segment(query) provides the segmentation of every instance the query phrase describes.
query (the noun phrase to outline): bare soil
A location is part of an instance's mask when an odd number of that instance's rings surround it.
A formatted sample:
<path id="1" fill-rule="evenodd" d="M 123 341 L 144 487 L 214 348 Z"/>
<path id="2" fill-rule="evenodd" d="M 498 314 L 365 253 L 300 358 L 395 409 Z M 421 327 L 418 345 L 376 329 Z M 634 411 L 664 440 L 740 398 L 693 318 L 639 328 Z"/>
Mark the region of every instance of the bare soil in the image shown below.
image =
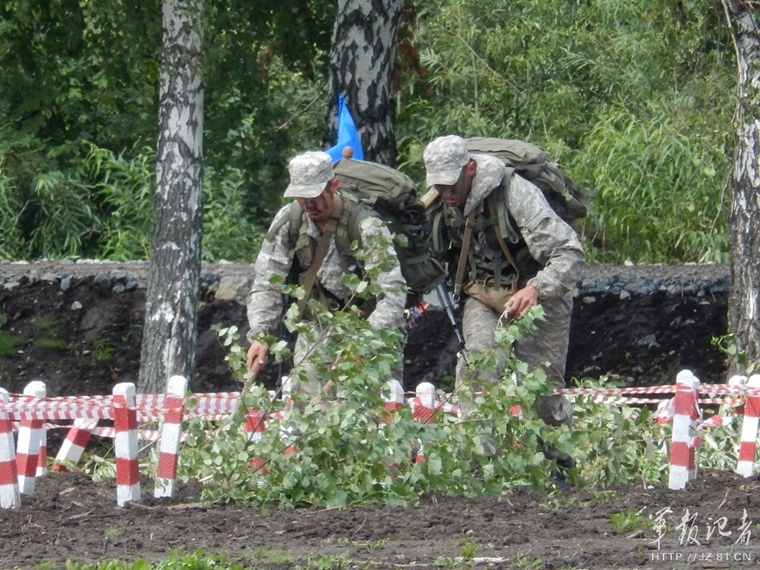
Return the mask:
<path id="1" fill-rule="evenodd" d="M 89 562 L 108 560 L 164 559 L 172 549 L 188 554 L 199 548 L 252 568 L 335 567 L 390 568 L 486 565 L 498 568 L 730 568 L 760 566 L 760 479 L 744 479 L 733 473 L 704 470 L 684 491 L 669 491 L 665 483 L 652 488 L 629 486 L 608 490 L 574 487 L 550 494 L 519 489 L 502 496 L 486 498 L 425 497 L 414 507 L 369 506 L 338 509 L 255 509 L 223 504 L 200 505 L 198 483 L 183 484 L 174 500 L 152 500 L 152 482 L 144 480 L 142 504 L 116 507 L 114 482 L 96 483 L 81 473 L 50 473 L 39 480 L 34 495 L 24 496 L 20 510 L 0 511 L 0 568 L 64 568 L 66 560 Z M 109 393 L 114 383 L 137 378 L 144 294 L 139 288 L 118 293 L 96 284 L 92 268 L 80 276 L 72 269 L 72 287 L 63 292 L 57 279 L 19 275 L 18 286 L 0 291 L 0 362 L 0 386 L 17 393 L 34 377 L 48 381 L 49 395 Z M 726 361 L 711 344 L 711 337 L 725 332 L 725 298 L 657 295 L 631 299 L 601 295 L 593 302 L 577 301 L 568 378 L 584 373 L 613 373 L 636 385 L 667 383 L 676 368 L 689 366 L 707 383 L 723 381 Z M 216 302 L 210 289 L 201 298 L 196 392 L 219 392 L 238 388 L 230 377 L 212 326 L 239 323 L 245 319 L 244 307 L 236 301 Z M 410 333 L 405 384 L 410 388 L 423 379 L 442 380 L 451 366 L 452 341 L 445 321 L 433 313 Z M 668 523 L 660 535 L 651 521 L 660 513 Z M 55 455 L 60 440 L 50 437 L 49 456 Z M 0 276 L 19 270 L 0 266 Z M 271 369 L 267 381 L 273 382 L 279 372 Z"/>
<path id="2" fill-rule="evenodd" d="M 492 498 L 427 497 L 412 507 L 371 506 L 336 509 L 266 510 L 220 505 L 201 505 L 194 501 L 195 486 L 187 485 L 173 501 L 146 500 L 141 506 L 116 507 L 113 484 L 97 484 L 81 474 L 53 473 L 39 480 L 35 495 L 25 496 L 20 511 L 0 511 L 1 568 L 34 568 L 43 560 L 61 568 L 63 560 L 89 561 L 146 559 L 152 561 L 164 559 L 172 549 L 188 554 L 201 547 L 207 553 L 220 553 L 248 568 L 291 568 L 311 562 L 314 568 L 384 568 L 468 567 L 472 561 L 456 561 L 464 554 L 494 568 L 731 568 L 760 566 L 757 523 L 760 516 L 760 480 L 742 478 L 730 472 L 704 472 L 684 491 L 669 491 L 663 484 L 655 488 L 621 487 L 609 491 L 575 488 L 550 496 L 521 489 Z M 663 510 L 668 524 L 659 544 L 652 522 Z M 636 522 L 628 529 L 619 521 L 628 514 Z"/>

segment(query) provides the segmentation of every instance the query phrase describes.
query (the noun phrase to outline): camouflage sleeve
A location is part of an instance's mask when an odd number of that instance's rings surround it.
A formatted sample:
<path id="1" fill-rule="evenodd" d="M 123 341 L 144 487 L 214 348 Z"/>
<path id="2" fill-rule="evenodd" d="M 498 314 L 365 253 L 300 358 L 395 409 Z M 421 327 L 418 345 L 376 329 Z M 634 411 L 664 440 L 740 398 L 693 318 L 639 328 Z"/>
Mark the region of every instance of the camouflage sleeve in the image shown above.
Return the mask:
<path id="1" fill-rule="evenodd" d="M 404 312 L 406 301 L 405 281 L 402 275 L 390 232 L 376 216 L 366 218 L 361 224 L 360 229 L 363 244 L 371 244 L 374 238 L 380 237 L 382 242 L 388 243 L 387 255 L 387 261 L 383 262 L 384 256 L 378 255 L 378 251 L 372 251 L 366 262 L 366 269 L 371 269 L 390 262 L 390 267 L 384 267 L 378 272 L 377 283 L 382 290 L 376 297 L 376 308 L 368 318 L 368 322 L 375 327 L 398 327 L 403 324 Z"/>
<path id="2" fill-rule="evenodd" d="M 254 274 L 252 286 L 247 298 L 247 315 L 250 328 L 247 336 L 251 341 L 262 333 L 269 334 L 274 333 L 282 318 L 283 308 L 283 295 L 270 281 L 272 277 L 279 276 L 284 280 L 290 271 L 293 261 L 294 249 L 290 242 L 288 217 L 289 213 L 289 206 L 285 206 L 278 212 L 270 228 L 270 233 L 276 228 L 273 234 L 264 240 L 254 266 Z"/>
<path id="3" fill-rule="evenodd" d="M 515 219 L 531 254 L 544 268 L 527 283 L 536 287 L 542 297 L 562 297 L 576 285 L 585 261 L 585 254 L 576 232 L 556 214 L 547 202 L 539 188 L 519 176 L 514 175 L 510 183 L 507 197 L 509 210 Z"/>

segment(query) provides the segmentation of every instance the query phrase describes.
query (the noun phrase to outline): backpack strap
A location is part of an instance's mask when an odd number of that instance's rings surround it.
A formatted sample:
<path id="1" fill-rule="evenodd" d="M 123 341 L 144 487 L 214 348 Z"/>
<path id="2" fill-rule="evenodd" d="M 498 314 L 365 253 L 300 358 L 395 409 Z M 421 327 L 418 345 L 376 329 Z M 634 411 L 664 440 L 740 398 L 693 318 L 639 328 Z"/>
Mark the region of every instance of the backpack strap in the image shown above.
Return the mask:
<path id="1" fill-rule="evenodd" d="M 494 234 L 505 257 L 515 271 L 518 280 L 520 276 L 520 272 L 514 259 L 509 249 L 502 236 L 502 232 L 495 228 Z M 497 217 L 497 209 L 495 203 L 493 192 L 486 197 L 486 205 L 491 217 Z M 496 275 L 495 286 L 497 286 L 500 281 L 500 275 Z M 501 222 L 497 225 L 501 228 Z"/>
<path id="2" fill-rule="evenodd" d="M 340 195 L 336 193 L 334 196 L 334 209 L 324 228 L 309 268 L 304 280 L 303 286 L 305 293 L 303 298 L 298 301 L 298 319 L 302 316 L 316 280 L 318 269 L 320 268 L 326 254 L 332 237 L 336 232 L 339 219 L 343 210 Z"/>
<path id="3" fill-rule="evenodd" d="M 490 215 L 496 218 L 498 225 L 497 237 L 508 240 L 511 244 L 517 244 L 521 238 L 520 234 L 515 230 L 514 225 L 511 220 L 507 205 L 507 191 L 499 192 L 500 196 L 498 200 L 492 197 L 495 191 L 489 194 L 488 198 L 492 198 L 495 203 L 495 213 L 489 210 Z M 503 184 L 504 188 L 508 189 L 515 171 L 513 168 L 507 166 Z"/>
<path id="4" fill-rule="evenodd" d="M 264 239 L 271 240 L 277 232 L 285 223 L 289 223 L 289 235 L 291 239 L 291 242 L 295 244 L 298 238 L 298 232 L 300 225 L 303 212 L 297 202 L 294 201 L 289 204 L 288 215 L 284 216 L 275 224 L 270 227 Z"/>
<path id="5" fill-rule="evenodd" d="M 363 220 L 369 215 L 369 211 L 351 194 L 342 194 L 343 205 L 336 232 L 336 245 L 342 254 L 352 256 L 351 245 L 356 240 L 361 247 L 362 239 L 360 225 Z"/>
<path id="6" fill-rule="evenodd" d="M 458 301 L 460 294 L 465 272 L 473 230 L 475 225 L 475 218 L 476 212 L 473 210 L 468 216 L 465 224 L 465 228 L 462 241 L 460 253 L 454 285 L 453 296 L 455 301 Z"/>
<path id="7" fill-rule="evenodd" d="M 288 225 L 288 235 L 295 252 L 296 257 L 303 267 L 309 267 L 311 263 L 313 246 L 306 230 L 308 223 L 299 204 L 295 200 L 289 205 L 288 214 L 280 219 L 277 224 L 271 226 L 266 236 L 266 240 L 271 240 L 280 228 L 287 223 Z"/>

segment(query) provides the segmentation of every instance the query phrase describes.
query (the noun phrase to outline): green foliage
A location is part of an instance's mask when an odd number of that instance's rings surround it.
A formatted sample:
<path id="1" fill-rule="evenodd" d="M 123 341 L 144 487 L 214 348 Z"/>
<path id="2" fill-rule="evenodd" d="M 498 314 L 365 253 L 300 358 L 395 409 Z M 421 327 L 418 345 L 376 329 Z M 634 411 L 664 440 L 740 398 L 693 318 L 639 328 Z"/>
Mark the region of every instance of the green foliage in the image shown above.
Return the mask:
<path id="1" fill-rule="evenodd" d="M 612 522 L 617 529 L 622 532 L 629 532 L 633 530 L 640 529 L 647 526 L 651 526 L 652 521 L 641 516 L 646 509 L 646 506 L 636 511 L 624 511 L 613 513 L 610 517 Z"/>
<path id="2" fill-rule="evenodd" d="M 422 494 L 439 493 L 471 496 L 500 493 L 506 488 L 522 484 L 545 489 L 549 484 L 549 465 L 540 449 L 541 442 L 566 450 L 570 435 L 567 429 L 548 430 L 532 409 L 537 396 L 552 389 L 542 372 L 528 373 L 522 363 L 512 362 L 508 372 L 526 376 L 519 385 L 512 381 L 503 382 L 484 393 L 461 392 L 458 397 L 478 405 L 465 422 L 457 422 L 455 415 L 436 411 L 434 423 L 416 422 L 409 405 L 388 414 L 382 394 L 399 363 L 402 332 L 396 329 L 378 329 L 362 318 L 351 302 L 347 311 L 326 312 L 318 301 L 309 300 L 309 310 L 317 324 L 295 320 L 298 314 L 295 304 L 286 312 L 286 325 L 316 346 L 318 334 L 328 336 L 307 358 L 325 392 L 314 399 L 297 390 L 293 395 L 294 405 L 288 409 L 280 398 L 258 385 L 250 385 L 252 377 L 245 369 L 245 348 L 239 344 L 236 328 L 224 329 L 224 344 L 230 348 L 229 359 L 234 374 L 244 385 L 245 405 L 268 418 L 264 439 L 248 441 L 242 412 L 219 427 L 215 438 L 205 436 L 210 426 L 196 421 L 188 430 L 187 448 L 180 457 L 180 469 L 188 476 L 192 474 L 207 482 L 207 498 L 257 505 L 273 504 L 295 506 L 315 504 L 337 506 L 375 502 L 406 504 L 416 501 Z M 361 298 L 378 294 L 377 273 L 396 261 L 389 253 L 392 244 L 380 238 L 356 256 L 364 259 L 367 276 L 346 275 L 344 282 Z M 532 325 L 532 315 L 507 328 L 501 339 L 506 349 Z M 285 343 L 267 337 L 271 352 L 279 359 L 291 356 Z M 296 384 L 307 379 L 305 367 L 295 366 L 290 374 Z M 490 357 L 472 358 L 473 371 L 492 365 Z M 304 296 L 302 288 L 286 290 L 296 298 Z M 495 456 L 489 451 L 492 445 L 502 451 Z M 424 461 L 415 461 L 419 449 L 424 455 Z"/>
<path id="3" fill-rule="evenodd" d="M 618 262 L 627 258 L 636 262 L 665 263 L 674 260 L 727 263 L 730 249 L 728 233 L 728 206 L 731 200 L 726 188 L 726 174 L 730 167 L 727 130 L 721 140 L 715 136 L 708 138 L 687 133 L 698 125 L 697 115 L 703 114 L 703 108 L 688 97 L 679 98 L 672 102 L 652 102 L 650 112 L 645 116 L 637 116 L 624 108 L 610 109 L 608 116 L 602 117 L 585 139 L 586 151 L 579 165 L 593 171 L 596 191 L 596 207 L 601 224 L 600 235 L 595 237 L 599 247 L 591 259 L 600 262 Z M 695 116 L 686 123 L 683 116 L 688 113 Z M 719 125 L 704 125 L 705 131 Z M 727 113 L 723 119 L 726 124 L 730 121 Z"/>
<path id="4" fill-rule="evenodd" d="M 723 419 L 723 424 L 702 430 L 696 435 L 700 435 L 700 447 L 696 461 L 700 468 L 711 468 L 719 470 L 735 470 L 738 462 L 743 420 L 744 416 L 736 414 L 737 408 L 730 403 L 723 403 L 716 408 L 703 410 L 703 416 L 705 420 L 714 413 Z M 717 397 L 713 393 L 710 397 Z"/>
<path id="5" fill-rule="evenodd" d="M 571 436 L 574 457 L 581 467 L 580 475 L 584 482 L 593 487 L 607 488 L 619 483 L 651 483 L 661 480 L 668 468 L 667 456 L 662 447 L 662 441 L 668 441 L 668 427 L 662 430 L 646 408 L 595 402 L 588 398 L 576 398 L 573 404 L 573 428 Z M 614 387 L 605 377 L 597 381 L 586 379 L 579 385 L 589 387 Z"/>
<path id="6" fill-rule="evenodd" d="M 407 504 L 428 493 L 463 494 L 469 496 L 500 493 L 509 486 L 529 484 L 543 489 L 548 483 L 549 466 L 539 449 L 539 432 L 546 441 L 546 428 L 531 411 L 537 385 L 547 387 L 544 379 L 501 385 L 476 398 L 479 407 L 465 423 L 456 423 L 454 415 L 437 413 L 435 424 L 416 423 L 408 406 L 392 413 L 392 422 L 387 424 L 381 394 L 394 366 L 398 332 L 374 330 L 353 311 L 320 314 L 321 325 L 329 327 L 332 340 L 324 359 L 338 364 L 327 366 L 321 358 L 315 360 L 321 383 L 334 382 L 340 404 L 329 400 L 309 400 L 301 394 L 295 394 L 296 406 L 286 410 L 281 401 L 260 386 L 253 386 L 247 394 L 247 405 L 271 415 L 277 413 L 282 419 L 269 421 L 264 441 L 248 442 L 242 426 L 243 416 L 220 427 L 215 439 L 204 436 L 208 426 L 197 422 L 189 430 L 188 447 L 179 458 L 184 474 L 194 473 L 209 484 L 206 497 L 255 505 L 272 504 L 295 506 L 309 504 L 337 506 L 378 501 Z M 485 435 L 505 452 L 497 458 L 487 456 L 481 437 Z M 425 461 L 413 462 L 413 448 L 422 447 Z M 251 458 L 261 459 L 260 470 L 249 465 Z M 515 406 L 522 406 L 521 418 L 511 412 Z M 562 446 L 562 436 L 547 441 Z M 235 351 L 242 358 L 242 346 Z"/>
<path id="7" fill-rule="evenodd" d="M 46 258 L 71 257 L 79 255 L 83 248 L 84 241 L 88 240 L 100 224 L 100 220 L 95 212 L 88 186 L 81 178 L 79 172 L 73 172 L 69 175 L 61 171 L 49 171 L 38 174 L 33 181 L 28 201 L 26 228 L 29 232 L 29 242 L 31 250 Z"/>
<path id="8" fill-rule="evenodd" d="M 25 342 L 24 339 L 16 335 L 10 334 L 0 330 L 0 357 L 5 357 L 10 356 L 16 352 L 19 346 Z"/>
<path id="9" fill-rule="evenodd" d="M 548 148 L 574 180 L 596 191 L 600 226 L 580 225 L 590 262 L 640 262 L 726 261 L 729 252 L 727 188 L 735 89 L 734 52 L 718 6 L 709 0 L 606 2 L 527 1 L 424 0 L 418 3 L 412 56 L 419 54 L 419 65 L 400 69 L 396 132 L 402 168 L 422 181 L 421 149 L 433 137 L 451 132 L 525 138 Z M 162 48 L 160 2 L 129 3 L 122 0 L 52 4 L 46 8 L 20 0 L 8 0 L 0 9 L 0 214 L 0 258 L 97 257 L 120 260 L 146 258 L 152 213 L 153 150 L 157 136 L 159 63 Z M 204 165 L 204 259 L 251 261 L 271 217 L 282 202 L 287 160 L 299 151 L 324 147 L 325 69 L 333 19 L 332 2 L 293 0 L 277 8 L 263 2 L 237 5 L 211 0 L 204 15 Z"/>
<path id="10" fill-rule="evenodd" d="M 730 333 L 722 336 L 711 338 L 711 344 L 718 347 L 719 350 L 725 354 L 733 366 L 737 370 L 742 370 L 744 374 L 748 376 L 753 374 L 757 369 L 760 363 L 748 362 L 746 352 L 740 350 L 736 342 L 736 333 Z"/>
<path id="11" fill-rule="evenodd" d="M 147 258 L 152 212 L 154 146 L 157 139 L 160 53 L 162 49 L 161 2 L 130 3 L 120 0 L 79 3 L 55 2 L 46 8 L 20 0 L 8 0 L 0 11 L 0 133 L 0 258 L 95 257 L 119 260 Z M 323 65 L 330 42 L 332 3 L 294 0 L 276 7 L 261 3 L 243 4 L 232 10 L 227 2 L 211 0 L 204 14 L 205 44 L 204 160 L 207 171 L 204 199 L 209 224 L 204 230 L 206 258 L 250 261 L 261 234 L 281 202 L 286 180 L 285 161 L 298 151 L 321 146 L 325 107 L 314 71 Z"/>
<path id="12" fill-rule="evenodd" d="M 118 155 L 107 149 L 89 145 L 89 151 L 85 159 L 85 165 L 92 183 L 93 194 L 97 196 L 102 212 L 103 225 L 100 232 L 96 257 L 121 261 L 140 259 L 147 259 L 149 251 L 149 237 L 151 228 L 153 187 L 155 176 L 155 152 L 150 148 L 144 147 L 129 153 L 123 152 Z"/>
<path id="13" fill-rule="evenodd" d="M 255 259 L 264 233 L 263 228 L 254 222 L 246 211 L 243 172 L 233 169 L 227 169 L 222 176 L 217 176 L 213 169 L 208 168 L 205 173 L 203 202 L 204 206 L 203 239 L 202 255 L 204 260 L 213 262 L 221 259 L 251 262 Z"/>
<path id="14" fill-rule="evenodd" d="M 156 563 L 150 563 L 141 558 L 129 563 L 116 560 L 104 561 L 97 564 L 82 563 L 69 561 L 66 562 L 66 570 L 245 570 L 242 566 L 231 563 L 223 556 L 215 556 L 205 555 L 203 549 L 198 549 L 194 553 L 185 555 L 181 554 L 177 551 L 173 551 L 167 559 Z"/>
<path id="15" fill-rule="evenodd" d="M 727 232 L 729 196 L 726 190 L 730 164 L 735 84 L 734 52 L 718 6 L 706 0 L 684 2 L 625 0 L 589 3 L 554 0 L 543 2 L 501 0 L 485 4 L 469 0 L 429 0 L 419 5 L 419 23 L 415 36 L 424 75 L 412 68 L 405 75 L 398 129 L 399 145 L 406 157 L 404 165 L 422 179 L 421 158 L 423 146 L 435 136 L 452 133 L 523 138 L 546 147 L 575 181 L 597 192 L 595 208 L 600 217 L 600 228 L 580 225 L 590 261 L 618 263 L 628 259 L 647 262 L 726 261 L 730 247 Z"/>

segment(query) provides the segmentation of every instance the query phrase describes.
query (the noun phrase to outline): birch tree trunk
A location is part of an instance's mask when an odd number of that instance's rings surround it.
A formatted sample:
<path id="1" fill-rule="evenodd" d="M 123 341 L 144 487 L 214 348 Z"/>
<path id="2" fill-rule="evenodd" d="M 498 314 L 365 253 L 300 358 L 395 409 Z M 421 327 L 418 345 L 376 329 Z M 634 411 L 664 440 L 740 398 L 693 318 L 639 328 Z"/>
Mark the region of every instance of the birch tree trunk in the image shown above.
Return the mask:
<path id="1" fill-rule="evenodd" d="M 351 112 L 361 138 L 365 159 L 395 167 L 396 145 L 393 129 L 395 120 L 392 79 L 399 24 L 405 0 L 336 0 L 335 21 L 331 51 L 329 57 L 329 87 L 330 97 L 329 120 L 330 132 L 334 135 L 337 116 L 337 96 L 342 93 Z"/>
<path id="2" fill-rule="evenodd" d="M 733 195 L 730 222 L 732 256 L 731 267 L 731 287 L 728 312 L 728 327 L 736 336 L 738 353 L 746 355 L 746 363 L 733 363 L 728 373 L 745 373 L 749 365 L 760 365 L 760 165 L 757 160 L 760 149 L 760 49 L 760 32 L 753 3 L 745 0 L 723 0 L 736 49 L 738 69 L 738 99 L 737 112 L 734 119 L 738 136 L 732 171 L 731 184 Z"/>
<path id="3" fill-rule="evenodd" d="M 200 76 L 202 31 L 201 20 L 203 0 L 163 0 L 164 41 L 161 74 L 159 119 L 160 130 L 157 148 L 153 223 L 150 251 L 150 264 L 141 355 L 139 387 L 142 392 L 163 392 L 169 377 L 176 374 L 183 375 L 192 383 L 195 373 L 195 351 L 197 331 L 197 307 L 201 262 L 201 243 L 202 221 L 201 194 L 203 170 L 202 149 L 203 119 L 203 89 Z"/>

